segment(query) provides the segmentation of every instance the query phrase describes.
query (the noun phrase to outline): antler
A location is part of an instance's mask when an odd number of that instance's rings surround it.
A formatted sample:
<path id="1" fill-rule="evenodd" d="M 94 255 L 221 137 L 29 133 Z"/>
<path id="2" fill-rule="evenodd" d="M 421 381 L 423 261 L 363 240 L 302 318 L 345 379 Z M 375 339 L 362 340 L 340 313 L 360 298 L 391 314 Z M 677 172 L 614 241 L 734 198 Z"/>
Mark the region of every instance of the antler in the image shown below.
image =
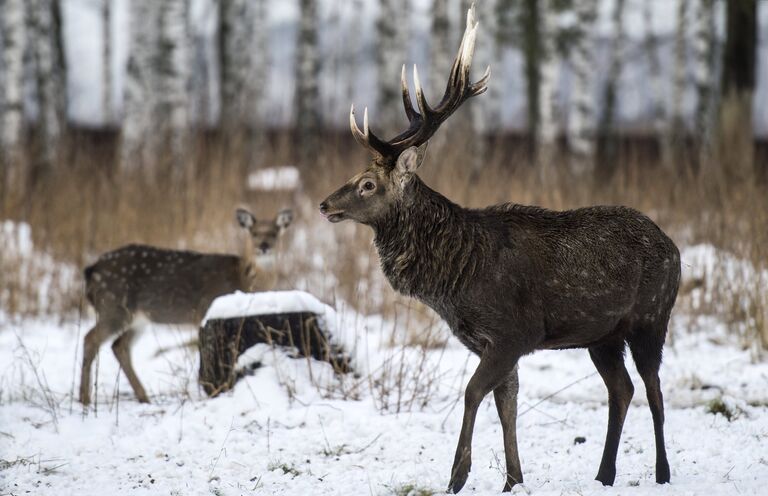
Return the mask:
<path id="1" fill-rule="evenodd" d="M 401 82 L 403 103 L 409 122 L 409 127 L 390 141 L 383 141 L 370 131 L 368 124 L 367 107 L 364 113 L 363 132 L 357 125 L 353 105 L 350 112 L 350 127 L 353 135 L 358 142 L 392 166 L 399 153 L 412 146 L 418 146 L 429 140 L 443 122 L 465 101 L 471 97 L 484 93 L 487 89 L 487 83 L 490 76 L 490 65 L 486 70 L 481 79 L 474 83 L 470 83 L 469 75 L 476 40 L 478 23 L 475 17 L 474 2 L 467 12 L 467 25 L 456 58 L 453 63 L 444 95 L 436 107 L 432 108 L 427 101 L 420 82 L 416 65 L 412 68 L 418 111 L 413 108 L 406 78 L 406 70 L 404 64 L 401 73 Z"/>

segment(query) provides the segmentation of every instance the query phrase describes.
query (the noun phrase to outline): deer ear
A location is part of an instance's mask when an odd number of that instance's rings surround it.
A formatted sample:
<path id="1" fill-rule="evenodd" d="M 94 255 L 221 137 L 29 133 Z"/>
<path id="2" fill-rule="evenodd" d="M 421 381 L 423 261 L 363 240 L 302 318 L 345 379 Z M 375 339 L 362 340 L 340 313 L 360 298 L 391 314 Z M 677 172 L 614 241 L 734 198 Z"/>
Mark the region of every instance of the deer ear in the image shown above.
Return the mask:
<path id="1" fill-rule="evenodd" d="M 249 229 L 255 224 L 256 220 L 254 216 L 248 211 L 242 208 L 238 208 L 236 211 L 236 218 L 241 227 L 245 229 Z"/>
<path id="2" fill-rule="evenodd" d="M 428 144 L 428 142 L 416 147 L 411 147 L 403 151 L 398 157 L 396 165 L 396 171 L 401 179 L 401 183 L 404 185 L 411 176 L 421 165 L 425 157 Z"/>
<path id="3" fill-rule="evenodd" d="M 275 223 L 278 228 L 283 229 L 287 228 L 291 223 L 293 219 L 293 213 L 291 209 L 282 209 L 278 214 L 275 220 Z"/>

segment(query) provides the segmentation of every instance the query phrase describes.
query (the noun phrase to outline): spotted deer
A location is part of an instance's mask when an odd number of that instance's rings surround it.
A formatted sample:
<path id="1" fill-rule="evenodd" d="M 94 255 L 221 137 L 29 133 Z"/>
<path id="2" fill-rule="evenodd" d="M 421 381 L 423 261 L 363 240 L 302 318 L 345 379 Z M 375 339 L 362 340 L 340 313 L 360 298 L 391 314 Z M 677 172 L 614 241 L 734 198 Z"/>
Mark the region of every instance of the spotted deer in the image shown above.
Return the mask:
<path id="1" fill-rule="evenodd" d="M 597 480 L 606 485 L 613 485 L 622 426 L 634 389 L 623 360 L 627 344 L 646 388 L 655 434 L 657 483 L 666 483 L 671 479 L 663 435 L 664 409 L 658 373 L 668 324 L 679 286 L 680 262 L 678 249 L 666 234 L 645 215 L 624 206 L 600 206 L 560 211 L 509 203 L 480 209 L 462 208 L 428 186 L 415 173 L 424 161 L 428 139 L 463 102 L 486 91 L 490 70 L 476 83 L 470 83 L 470 69 L 478 26 L 472 6 L 467 13 L 467 26 L 442 99 L 434 108 L 427 103 L 415 65 L 413 73 L 418 111 L 412 105 L 403 66 L 402 96 L 409 127 L 391 140 L 380 139 L 370 129 L 366 110 L 361 131 L 355 121 L 354 106 L 349 113 L 352 136 L 374 155 L 366 170 L 351 179 L 320 204 L 320 212 L 331 222 L 351 220 L 371 227 L 383 272 L 395 290 L 419 299 L 437 312 L 464 345 L 481 359 L 467 386 L 464 401 L 464 413 L 448 489 L 456 493 L 465 485 L 471 466 L 471 445 L 477 409 L 486 395 L 492 391 L 502 427 L 506 462 L 505 492 L 523 481 L 517 445 L 518 360 L 536 350 L 586 348 L 608 390 L 608 428 Z"/>
<path id="2" fill-rule="evenodd" d="M 272 220 L 258 220 L 246 209 L 237 209 L 236 218 L 240 226 L 246 233 L 241 255 L 215 254 L 165 249 L 142 245 L 128 245 L 101 255 L 98 261 L 84 270 L 86 297 L 98 314 L 97 322 L 84 338 L 84 343 L 79 400 L 85 405 L 90 404 L 90 374 L 93 361 L 101 345 L 110 338 L 116 338 L 112 344 L 112 349 L 138 400 L 146 404 L 149 399 L 132 366 L 130 350 L 138 326 L 143 320 L 164 324 L 199 324 L 211 302 L 217 297 L 237 290 L 249 292 L 270 290 L 275 286 L 277 279 L 277 258 L 278 239 L 292 221 L 292 210 L 281 210 Z"/>

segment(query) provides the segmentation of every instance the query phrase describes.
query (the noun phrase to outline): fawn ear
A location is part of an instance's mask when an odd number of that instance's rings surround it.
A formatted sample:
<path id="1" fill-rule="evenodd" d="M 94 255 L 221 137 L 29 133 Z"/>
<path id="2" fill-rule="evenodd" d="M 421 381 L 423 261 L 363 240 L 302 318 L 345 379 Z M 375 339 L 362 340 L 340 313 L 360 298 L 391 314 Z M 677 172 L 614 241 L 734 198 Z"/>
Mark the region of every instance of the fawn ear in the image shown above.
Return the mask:
<path id="1" fill-rule="evenodd" d="M 255 224 L 256 220 L 254 216 L 248 211 L 242 208 L 238 208 L 236 211 L 236 216 L 237 220 L 241 227 L 245 229 L 249 229 Z"/>
<path id="2" fill-rule="evenodd" d="M 291 223 L 293 219 L 293 213 L 291 209 L 282 209 L 278 214 L 275 220 L 275 225 L 282 230 L 288 227 Z"/>
<path id="3" fill-rule="evenodd" d="M 395 171 L 399 178 L 402 185 L 404 186 L 415 172 L 421 165 L 425 157 L 428 144 L 427 142 L 418 147 L 411 147 L 403 151 L 399 156 L 396 164 Z"/>

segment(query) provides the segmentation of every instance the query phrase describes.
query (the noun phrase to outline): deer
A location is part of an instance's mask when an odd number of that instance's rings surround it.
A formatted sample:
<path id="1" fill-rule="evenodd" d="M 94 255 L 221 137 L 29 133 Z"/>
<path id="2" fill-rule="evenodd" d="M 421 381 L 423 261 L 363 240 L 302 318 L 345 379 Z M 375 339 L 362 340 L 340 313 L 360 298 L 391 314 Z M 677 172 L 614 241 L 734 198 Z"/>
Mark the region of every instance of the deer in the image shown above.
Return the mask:
<path id="1" fill-rule="evenodd" d="M 382 271 L 395 291 L 419 300 L 434 310 L 466 348 L 479 357 L 479 362 L 466 387 L 462 422 L 447 490 L 457 494 L 466 483 L 471 467 L 471 445 L 477 410 L 484 398 L 492 391 L 502 428 L 506 467 L 505 493 L 523 481 L 517 443 L 518 360 L 538 350 L 586 348 L 608 391 L 608 425 L 602 457 L 596 479 L 606 486 L 615 483 L 616 460 L 623 424 L 634 389 L 623 360 L 627 345 L 646 388 L 655 434 L 657 483 L 669 483 L 670 473 L 664 442 L 664 408 L 659 373 L 667 328 L 680 280 L 680 257 L 676 245 L 651 219 L 636 210 L 621 206 L 596 206 L 560 211 L 509 203 L 478 209 L 461 207 L 424 183 L 416 173 L 424 161 L 428 142 L 442 123 L 468 99 L 486 92 L 490 66 L 476 83 L 470 82 L 470 69 L 478 27 L 473 6 L 468 9 L 466 28 L 442 98 L 434 108 L 427 102 L 415 66 L 412 70 L 418 111 L 411 102 L 404 65 L 401 74 L 402 99 L 409 126 L 390 141 L 379 138 L 370 130 L 366 108 L 361 131 L 352 106 L 349 117 L 353 138 L 373 155 L 366 169 L 350 179 L 318 205 L 320 213 L 332 224 L 348 220 L 371 227 Z"/>
<path id="2" fill-rule="evenodd" d="M 290 209 L 281 210 L 274 219 L 258 220 L 245 208 L 237 208 L 236 219 L 245 234 L 241 255 L 203 253 L 159 248 L 152 246 L 133 244 L 102 254 L 95 263 L 84 269 L 86 297 L 97 313 L 97 321 L 84 338 L 79 400 L 84 406 L 90 403 L 90 377 L 93 360 L 104 342 L 113 337 L 112 350 L 139 403 L 149 403 L 149 398 L 132 365 L 130 349 L 138 327 L 147 321 L 162 324 L 199 324 L 209 306 L 216 297 L 238 291 L 250 292 L 271 290 L 277 282 L 277 256 L 278 240 L 292 221 L 293 215 Z"/>

